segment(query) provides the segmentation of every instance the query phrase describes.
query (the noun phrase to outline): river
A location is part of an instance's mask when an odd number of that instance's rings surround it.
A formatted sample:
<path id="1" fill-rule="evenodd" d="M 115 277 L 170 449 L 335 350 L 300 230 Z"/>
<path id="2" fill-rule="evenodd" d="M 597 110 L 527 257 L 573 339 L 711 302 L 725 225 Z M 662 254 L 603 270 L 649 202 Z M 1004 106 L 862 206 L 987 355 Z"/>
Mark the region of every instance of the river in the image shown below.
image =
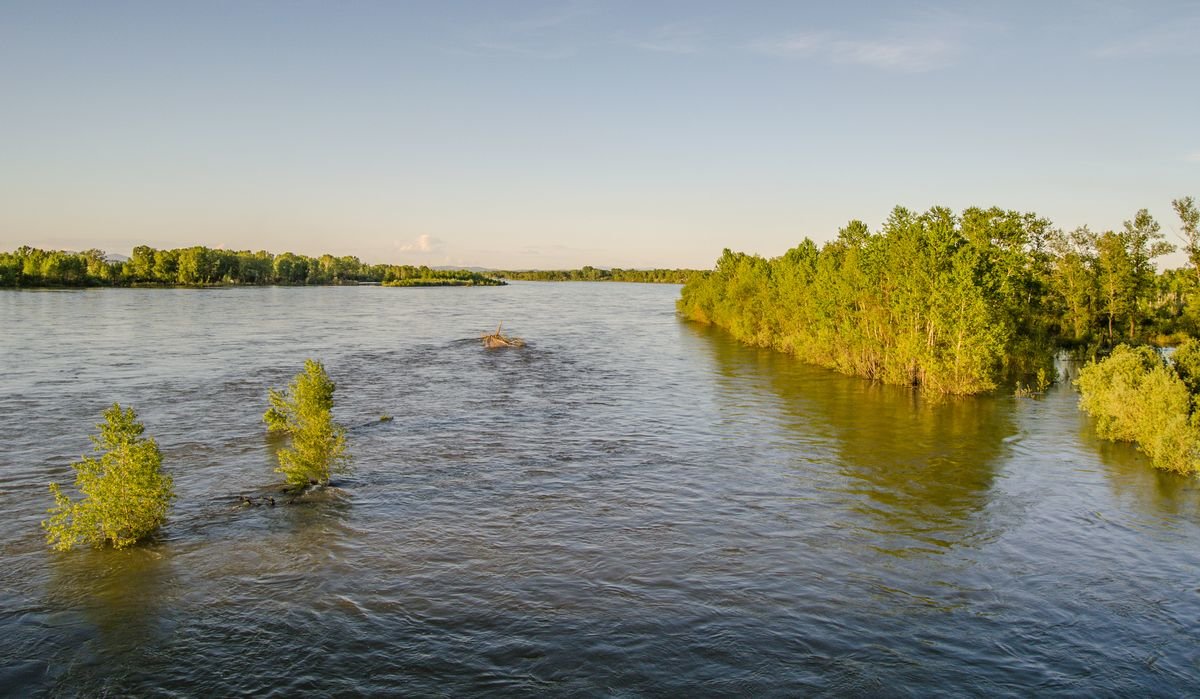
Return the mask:
<path id="1" fill-rule="evenodd" d="M 942 401 L 813 368 L 675 317 L 678 287 L 608 283 L 516 283 L 498 288 L 287 287 L 0 292 L 0 512 L 6 525 L 0 551 L 0 695 L 350 695 L 793 696 L 1175 696 L 1200 694 L 1200 482 L 1155 471 L 1133 447 L 1098 441 L 1064 382 L 1036 400 L 999 395 Z M 51 503 L 47 482 L 68 482 L 103 410 L 113 402 L 133 406 L 161 447 L 179 496 L 161 537 L 129 550 L 50 552 L 38 525 Z M 321 359 L 337 384 L 335 416 L 348 427 L 354 469 L 327 491 L 300 503 L 244 507 L 238 497 L 269 495 L 281 481 L 261 419 L 268 388 L 284 386 L 309 357 Z M 528 347 L 484 351 L 477 338 L 500 321 Z"/>

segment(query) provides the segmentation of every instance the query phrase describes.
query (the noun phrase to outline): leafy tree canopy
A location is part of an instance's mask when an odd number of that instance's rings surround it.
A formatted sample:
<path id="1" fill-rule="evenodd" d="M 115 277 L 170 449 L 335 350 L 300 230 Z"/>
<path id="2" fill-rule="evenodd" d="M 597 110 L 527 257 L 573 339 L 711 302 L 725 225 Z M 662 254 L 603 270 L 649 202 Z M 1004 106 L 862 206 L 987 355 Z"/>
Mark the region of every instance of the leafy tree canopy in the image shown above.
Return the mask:
<path id="1" fill-rule="evenodd" d="M 345 428 L 333 420 L 332 413 L 335 385 L 320 362 L 310 359 L 305 362 L 304 372 L 297 374 L 285 391 L 268 390 L 269 406 L 263 417 L 269 432 L 286 434 L 291 437 L 291 445 L 278 451 L 279 466 L 276 471 L 283 473 L 288 484 L 294 488 L 329 484 L 332 473 L 341 471 L 348 465 L 349 457 L 345 452 L 346 444 Z"/>
<path id="2" fill-rule="evenodd" d="M 53 548 L 65 551 L 80 543 L 101 547 L 107 544 L 119 549 L 129 546 L 149 536 L 164 523 L 170 503 L 175 497 L 172 478 L 161 470 L 162 456 L 154 439 L 142 436 L 144 429 L 132 408 L 123 409 L 116 404 L 104 412 L 105 422 L 98 425 L 100 435 L 91 437 L 97 457 L 86 457 L 71 466 L 76 472 L 75 487 L 83 497 L 74 501 L 54 482 L 49 487 L 56 501 L 42 525 L 46 531 L 48 542 Z"/>

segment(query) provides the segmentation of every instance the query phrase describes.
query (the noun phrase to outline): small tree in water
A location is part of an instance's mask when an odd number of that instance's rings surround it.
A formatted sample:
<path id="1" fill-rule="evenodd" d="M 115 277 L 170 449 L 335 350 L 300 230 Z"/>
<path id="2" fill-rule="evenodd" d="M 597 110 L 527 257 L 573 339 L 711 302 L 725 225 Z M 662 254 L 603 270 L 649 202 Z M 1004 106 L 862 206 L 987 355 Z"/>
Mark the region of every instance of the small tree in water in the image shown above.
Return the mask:
<path id="1" fill-rule="evenodd" d="M 153 533 L 164 523 L 170 503 L 175 497 L 172 478 L 161 470 L 162 456 L 154 439 L 141 436 L 144 430 L 132 408 L 123 410 L 117 403 L 103 413 L 106 422 L 97 425 L 101 435 L 90 437 L 100 458 L 84 457 L 82 461 L 71 464 L 76 473 L 75 486 L 83 497 L 75 502 L 64 493 L 56 482 L 48 486 L 56 501 L 49 511 L 51 517 L 41 523 L 53 548 L 65 551 L 82 542 L 101 548 L 107 543 L 118 549 L 131 545 Z"/>
<path id="2" fill-rule="evenodd" d="M 310 359 L 305 361 L 305 370 L 296 376 L 285 391 L 268 390 L 270 406 L 263 418 L 270 432 L 282 432 L 292 435 L 292 446 L 278 451 L 279 466 L 276 471 L 283 473 L 289 485 L 296 488 L 328 484 L 332 473 L 343 470 L 349 459 L 345 451 L 345 428 L 333 421 L 332 414 L 334 385 L 321 363 Z"/>

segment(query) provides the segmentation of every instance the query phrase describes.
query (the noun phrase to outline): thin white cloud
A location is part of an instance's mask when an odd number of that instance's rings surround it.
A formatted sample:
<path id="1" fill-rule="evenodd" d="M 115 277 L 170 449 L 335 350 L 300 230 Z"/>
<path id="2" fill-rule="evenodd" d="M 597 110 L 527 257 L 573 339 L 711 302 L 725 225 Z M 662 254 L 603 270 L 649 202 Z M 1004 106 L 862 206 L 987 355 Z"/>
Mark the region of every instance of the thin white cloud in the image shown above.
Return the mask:
<path id="1" fill-rule="evenodd" d="M 1200 151 L 1195 151 L 1188 154 L 1183 158 L 1190 162 L 1200 163 Z"/>
<path id="2" fill-rule="evenodd" d="M 824 51 L 830 43 L 832 37 L 827 33 L 812 32 L 814 33 L 798 33 L 783 37 L 757 40 L 751 44 L 751 48 L 758 52 L 783 57 L 810 56 Z"/>
<path id="3" fill-rule="evenodd" d="M 444 242 L 428 234 L 422 234 L 413 240 L 404 242 L 398 241 L 394 244 L 394 249 L 398 252 L 415 253 L 425 255 L 435 254 L 440 252 L 444 247 Z"/>
<path id="4" fill-rule="evenodd" d="M 897 73 L 919 73 L 937 70 L 953 65 L 964 51 L 969 36 L 974 44 L 981 36 L 1003 30 L 1005 26 L 990 19 L 968 16 L 958 12 L 926 9 L 913 11 L 907 18 L 886 23 L 878 32 L 870 35 L 858 35 L 841 31 L 813 30 L 763 37 L 749 44 L 752 51 L 784 58 L 815 60 L 833 64 L 856 65 Z"/>
<path id="5" fill-rule="evenodd" d="M 643 38 L 631 42 L 633 46 L 650 52 L 680 54 L 693 54 L 702 52 L 705 32 L 702 28 L 691 23 L 677 22 L 660 26 Z"/>
<path id="6" fill-rule="evenodd" d="M 577 54 L 577 48 L 570 45 L 542 45 L 535 42 L 513 42 L 477 41 L 474 46 L 477 50 L 489 53 L 506 53 L 535 58 L 550 60 L 568 58 Z"/>
<path id="7" fill-rule="evenodd" d="M 556 28 L 592 14 L 594 10 L 589 2 L 576 1 L 568 3 L 550 12 L 532 15 L 512 20 L 504 24 L 508 30 L 521 33 L 535 33 L 550 29 Z"/>
<path id="8" fill-rule="evenodd" d="M 881 40 L 873 41 L 847 40 L 834 42 L 832 48 L 833 61 L 840 63 L 859 64 L 889 70 L 904 72 L 924 72 L 944 67 L 952 62 L 959 49 L 958 44 L 942 39 L 926 39 L 914 41 L 895 41 Z"/>
<path id="9" fill-rule="evenodd" d="M 575 35 L 581 20 L 593 14 L 595 10 L 590 2 L 577 0 L 550 11 L 507 21 L 474 26 L 469 32 L 473 35 L 468 41 L 471 47 L 470 53 L 505 53 L 541 59 L 557 60 L 578 54 L 580 42 Z"/>
<path id="10" fill-rule="evenodd" d="M 848 38 L 823 32 L 797 34 L 754 42 L 750 47 L 759 52 L 782 57 L 818 58 L 832 63 L 860 65 L 894 72 L 915 73 L 926 72 L 950 66 L 962 49 L 957 39 L 943 37 L 864 39 Z"/>
<path id="11" fill-rule="evenodd" d="M 1106 44 L 1093 51 L 1093 55 L 1103 58 L 1115 58 L 1131 56 L 1171 56 L 1200 55 L 1200 15 L 1166 22 L 1131 33 L 1118 40 Z"/>

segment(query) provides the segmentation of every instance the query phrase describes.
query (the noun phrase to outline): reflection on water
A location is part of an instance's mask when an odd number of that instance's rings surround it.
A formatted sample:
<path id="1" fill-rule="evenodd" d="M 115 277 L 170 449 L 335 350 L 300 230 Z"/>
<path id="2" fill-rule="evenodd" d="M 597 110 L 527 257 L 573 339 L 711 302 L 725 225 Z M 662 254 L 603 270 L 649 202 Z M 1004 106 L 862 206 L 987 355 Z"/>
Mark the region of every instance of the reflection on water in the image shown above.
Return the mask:
<path id="1" fill-rule="evenodd" d="M 117 652 L 130 649 L 151 639 L 159 629 L 159 614 L 164 606 L 169 606 L 173 593 L 168 548 L 162 544 L 151 544 L 120 551 L 80 549 L 71 554 L 52 554 L 52 572 L 47 597 L 50 606 L 57 610 L 78 610 L 98 632 L 98 639 L 105 652 Z"/>
<path id="2" fill-rule="evenodd" d="M 1151 470 L 1134 450 L 1093 440 L 1066 384 L 1033 401 L 996 397 L 927 402 L 914 393 L 813 369 L 676 319 L 671 307 L 678 288 L 616 284 L 516 284 L 496 289 L 277 288 L 0 293 L 0 440 L 0 509 L 10 527 L 0 557 L 0 695 L 488 695 L 1174 696 L 1198 694 L 1200 526 L 1194 483 Z M 180 496 L 160 541 L 129 551 L 48 552 L 38 525 L 50 503 L 45 483 L 68 478 L 101 411 L 115 400 L 133 406 L 161 447 Z M 239 498 L 279 495 L 272 441 L 262 436 L 266 389 L 286 384 L 309 356 L 322 360 L 338 385 L 336 417 L 348 426 L 354 469 L 326 491 L 292 504 L 246 506 Z M 500 321 L 531 344 L 522 351 L 484 351 L 476 338 Z"/>
<path id="3" fill-rule="evenodd" d="M 1112 442 L 1098 439 L 1090 419 L 1081 416 L 1078 438 L 1082 444 L 1093 449 L 1105 469 L 1105 474 L 1115 497 L 1142 512 L 1156 518 L 1164 518 L 1168 523 L 1184 516 L 1191 521 L 1200 521 L 1200 481 L 1171 472 L 1147 467 L 1148 458 L 1132 444 Z"/>
<path id="4" fill-rule="evenodd" d="M 152 543 L 122 551 L 85 549 L 49 554 L 51 569 L 45 596 L 46 626 L 70 646 L 75 644 L 80 662 L 65 664 L 46 662 L 43 671 L 62 691 L 81 685 L 109 686 L 144 664 L 145 655 L 164 641 L 173 629 L 168 617 L 177 592 L 170 562 L 170 548 L 165 543 Z M 47 652 L 45 661 L 58 654 Z"/>
<path id="5" fill-rule="evenodd" d="M 1200 516 L 1200 481 L 1171 472 L 1148 467 L 1148 458 L 1131 443 L 1118 443 L 1097 438 L 1093 420 L 1081 411 L 1077 411 L 1073 434 L 1081 446 L 1095 454 L 1104 466 L 1107 479 L 1116 497 L 1153 516 L 1164 514 L 1173 516 L 1185 515 L 1195 522 Z M 1060 378 L 1069 387 L 1078 377 L 1079 371 L 1086 363 L 1085 359 L 1060 357 L 1058 362 Z M 1074 393 L 1064 392 L 1072 402 L 1078 398 Z M 1065 427 L 1070 430 L 1069 420 Z"/>
<path id="6" fill-rule="evenodd" d="M 739 345 L 710 327 L 688 325 L 714 354 L 727 394 L 735 399 L 748 391 L 768 389 L 778 397 L 773 406 L 795 441 L 812 449 L 832 448 L 831 464 L 843 478 L 843 482 L 826 484 L 826 495 L 847 502 L 850 509 L 875 521 L 863 525 L 887 537 L 872 543 L 884 552 L 900 555 L 919 552 L 938 552 L 967 540 L 978 533 L 970 521 L 986 503 L 994 477 L 995 461 L 1004 453 L 1006 440 L 1016 432 L 1011 416 L 1011 405 L 990 397 L 929 399 L 910 389 L 859 380 L 798 363 L 785 355 Z"/>

